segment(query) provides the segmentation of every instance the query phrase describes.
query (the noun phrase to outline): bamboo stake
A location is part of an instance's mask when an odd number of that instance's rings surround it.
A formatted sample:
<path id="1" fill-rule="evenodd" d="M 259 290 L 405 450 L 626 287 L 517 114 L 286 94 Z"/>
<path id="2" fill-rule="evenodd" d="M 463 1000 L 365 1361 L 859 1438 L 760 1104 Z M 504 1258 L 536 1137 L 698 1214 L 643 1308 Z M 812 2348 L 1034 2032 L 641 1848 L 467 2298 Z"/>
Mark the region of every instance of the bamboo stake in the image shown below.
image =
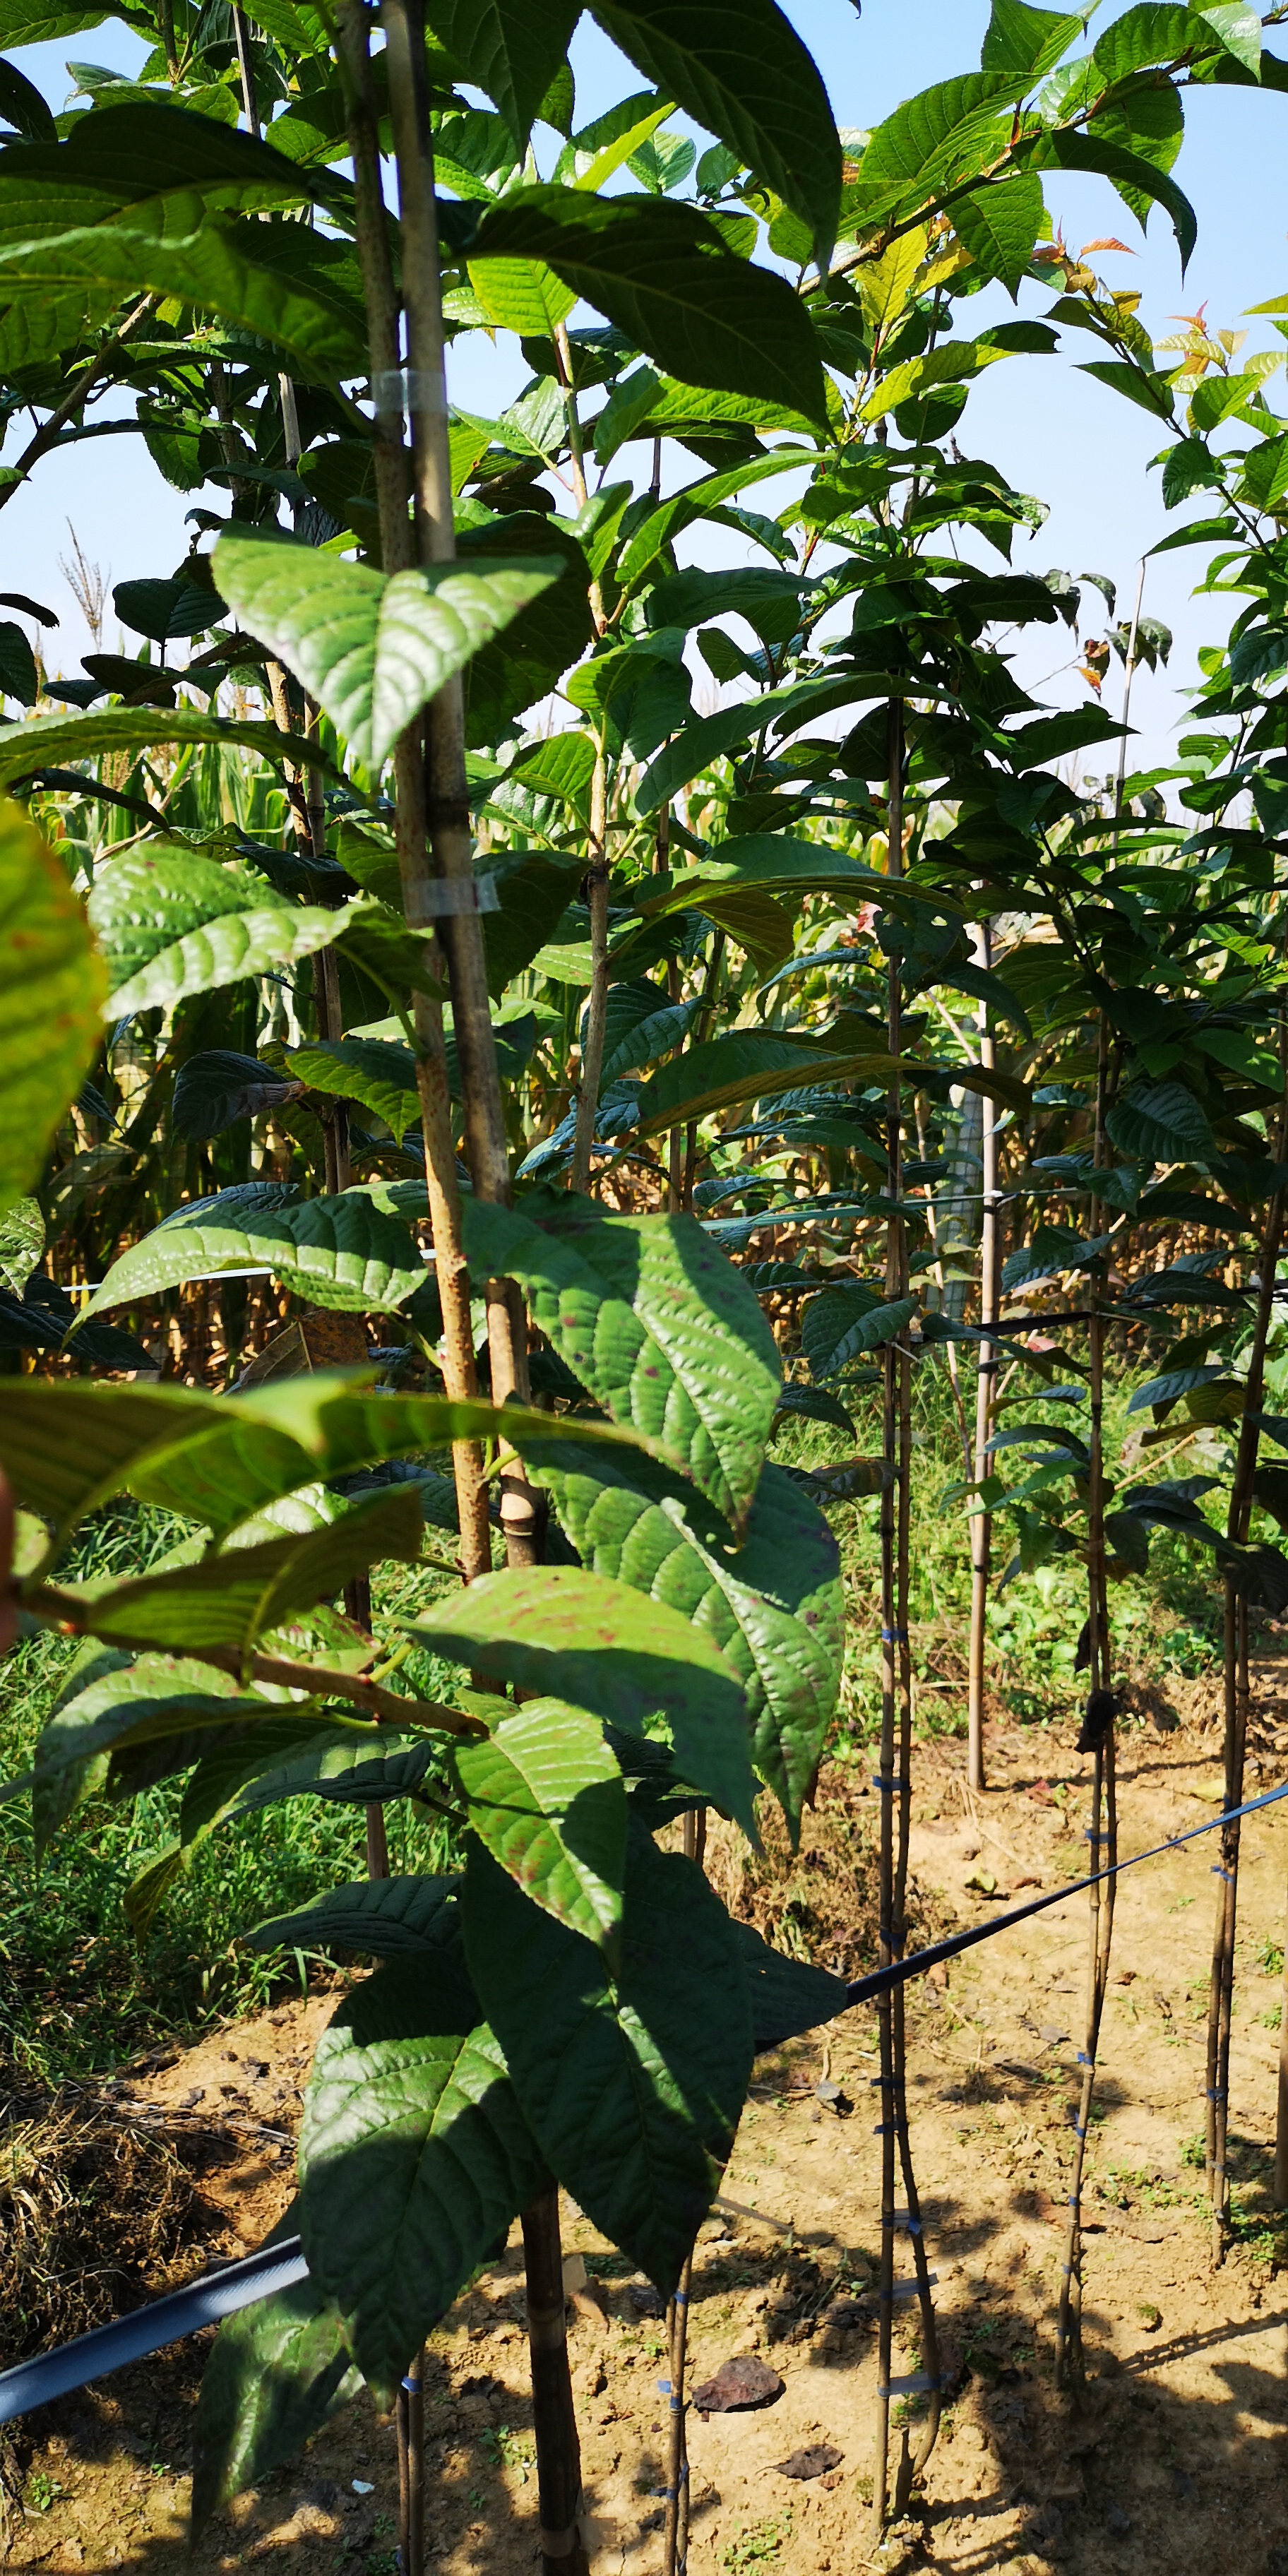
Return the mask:
<path id="1" fill-rule="evenodd" d="M 1227 2158 L 1229 2062 L 1241 1826 L 1237 1822 L 1223 1825 L 1208 2014 L 1206 2093 L 1207 2168 L 1212 2212 L 1212 2260 L 1219 2266 L 1225 2251 L 1229 2193 Z M 1258 1415 L 1263 1403 L 1266 1347 L 1274 1316 L 1274 1291 L 1285 1218 L 1285 1193 L 1279 1190 L 1270 1201 L 1260 1251 L 1258 1304 L 1247 1376 L 1245 1400 L 1227 1520 L 1227 1537 L 1240 1546 L 1247 1542 L 1259 1445 Z M 1242 1800 L 1249 1696 L 1248 1602 L 1227 1575 L 1224 1590 L 1224 1740 L 1226 1809 L 1237 1806 Z M 1277 1152 L 1282 1157 L 1288 1125 L 1288 1108 L 1281 1115 Z"/>
<path id="2" fill-rule="evenodd" d="M 407 401 L 412 433 L 414 521 L 417 559 L 425 570 L 455 561 L 455 538 L 433 154 L 428 111 L 423 0 L 385 0 L 382 8 L 402 231 L 402 280 L 407 342 Z M 434 697 L 426 717 L 426 815 L 437 886 L 427 877 L 419 882 L 419 927 L 436 921 L 446 955 L 462 1084 L 468 1161 L 475 1193 L 483 1202 L 511 1204 L 509 1157 L 490 1008 L 485 947 L 475 894 L 461 682 L 458 675 Z M 506 1280 L 487 1281 L 485 1293 L 493 1400 L 499 1404 L 526 1382 L 526 1332 L 518 1328 L 522 1309 Z M 530 1564 L 539 1517 L 535 1496 L 513 1452 L 507 1452 L 500 1508 L 509 1563 Z"/>
<path id="3" fill-rule="evenodd" d="M 1091 1435 L 1088 1480 L 1088 1602 L 1089 1700 L 1081 1743 L 1095 1752 L 1089 1835 L 1089 1871 L 1099 1872 L 1102 1833 L 1110 1869 L 1117 1859 L 1116 1779 L 1105 1566 L 1103 1444 L 1104 1325 L 1098 1298 L 1089 1329 Z M 1082 2373 L 1081 2320 L 1082 2256 L 1081 2193 L 1100 2029 L 1108 1978 L 1116 1884 L 1112 1878 L 1090 1890 L 1087 2016 L 1066 2240 L 1056 2332 L 1055 2379 L 1061 2385 L 1070 2366 L 1080 2382 Z M 1105 1160 L 1109 1050 L 1107 1017 L 1102 1010 L 1099 1021 L 1094 1167 L 1099 1171 Z M 1103 1204 L 1093 1191 L 1088 1219 L 1093 1237 L 1099 1229 Z"/>
<path id="4" fill-rule="evenodd" d="M 663 2576 L 686 2576 L 690 2494 L 685 2383 L 688 2322 L 692 2288 L 693 2250 L 689 2248 L 674 2296 L 668 2306 L 667 2327 L 670 2376 L 665 2530 L 664 2537 Z M 708 1810 L 703 1806 L 686 1814 L 682 1821 L 682 1847 L 684 1856 L 704 1868 Z"/>
<path id="5" fill-rule="evenodd" d="M 910 1532 L 911 1362 L 907 1351 L 890 1342 L 884 1356 L 883 1455 L 889 1476 L 881 1501 L 882 1695 L 879 1962 L 887 1965 L 903 1954 L 911 1787 L 911 1666 L 908 1624 Z M 904 2430 L 894 2498 L 896 2513 L 906 2509 L 914 2476 L 928 2458 L 938 2431 L 940 2401 L 937 2335 L 907 2124 L 905 2025 L 902 1992 L 897 1990 L 878 1999 L 881 2106 L 881 2249 L 879 2290 L 877 2434 L 873 2481 L 873 2533 L 878 2542 L 884 2531 L 889 2490 L 889 2407 L 893 2335 L 896 2160 L 902 2172 L 908 2204 L 901 2218 L 912 2240 L 931 2407 L 915 2463 Z M 892 1077 L 887 1100 L 888 1194 L 897 1211 L 887 1221 L 886 1293 L 891 1300 L 906 1293 L 908 1273 L 906 1227 L 898 1209 L 902 1194 L 902 1087 L 898 1073 Z M 889 874 L 896 879 L 902 874 L 904 736 L 902 703 L 889 704 Z M 902 1000 L 899 959 L 890 958 L 887 994 L 889 1053 L 898 1060 L 902 1044 Z"/>
<path id="6" fill-rule="evenodd" d="M 605 1035 L 609 979 L 608 923 L 609 874 L 607 860 L 606 753 L 601 730 L 592 774 L 588 845 L 589 864 L 585 882 L 590 915 L 591 983 L 587 1006 L 578 1095 L 574 1146 L 569 1179 L 570 1189 L 584 1192 L 589 1186 Z"/>
<path id="7" fill-rule="evenodd" d="M 1276 2144 L 1273 2186 L 1273 2196 L 1278 2207 L 1288 2206 L 1288 1923 L 1286 1923 L 1281 1986 L 1282 1995 L 1278 2066 Z"/>
<path id="8" fill-rule="evenodd" d="M 455 544 L 434 170 L 426 85 L 423 0 L 383 0 L 391 120 L 398 177 L 417 560 L 427 570 L 454 560 Z M 474 1189 L 480 1200 L 508 1206 L 511 1196 L 508 1149 L 492 1024 L 482 928 L 475 901 L 461 684 L 457 678 L 434 698 L 426 719 L 425 807 L 437 886 L 431 907 L 428 879 L 420 883 L 421 920 L 438 920 L 447 962 L 464 1099 L 467 1150 Z M 564 2327 L 557 2188 L 553 2185 L 524 2215 L 543 2554 L 565 2574 L 571 2557 L 575 2574 L 586 2563 L 575 2531 L 582 2476 Z M 485 1285 L 493 1401 L 499 1404 L 528 1386 L 523 1303 L 513 1282 L 496 1278 Z M 513 1452 L 502 1452 L 501 1515 L 510 1566 L 531 1565 L 540 1553 L 541 1522 L 535 1496 Z"/>
<path id="9" fill-rule="evenodd" d="M 409 568 L 415 554 L 409 509 L 410 463 L 404 440 L 404 381 L 399 365 L 398 311 L 371 85 L 367 17 L 360 0 L 337 0 L 336 25 L 355 187 L 357 244 L 363 279 L 376 412 L 375 477 L 384 568 L 389 573 Z M 464 1252 L 441 1007 L 433 994 L 417 992 L 412 1007 L 434 1265 L 445 1327 L 441 1353 L 445 1386 L 453 1399 L 468 1400 L 477 1394 L 469 1277 Z M 410 728 L 395 748 L 396 842 L 405 915 L 413 926 L 432 920 L 422 740 L 419 728 Z M 477 1443 L 457 1443 L 452 1454 L 460 1520 L 462 1567 L 467 1581 L 491 1570 L 491 1541 L 482 1453 Z"/>
<path id="10" fill-rule="evenodd" d="M 986 1786 L 983 1736 L 987 1605 L 991 1563 L 992 1515 L 987 1510 L 976 1510 L 970 1519 L 972 1585 L 969 1649 L 967 1778 L 971 1790 L 983 1791 Z M 986 1322 L 996 1318 L 999 1286 L 998 1249 L 998 1157 L 995 1101 L 985 1095 L 982 1108 L 982 1196 L 980 1274 L 981 1319 Z M 978 1348 L 973 1479 L 978 1485 L 988 1473 L 987 1443 L 991 1435 L 994 1381 L 998 1363 L 997 1343 L 985 1339 Z M 986 1002 L 978 1010 L 980 1071 L 993 1070 L 996 1052 Z M 991 931 L 986 923 L 974 928 L 975 962 L 986 970 L 991 966 Z"/>

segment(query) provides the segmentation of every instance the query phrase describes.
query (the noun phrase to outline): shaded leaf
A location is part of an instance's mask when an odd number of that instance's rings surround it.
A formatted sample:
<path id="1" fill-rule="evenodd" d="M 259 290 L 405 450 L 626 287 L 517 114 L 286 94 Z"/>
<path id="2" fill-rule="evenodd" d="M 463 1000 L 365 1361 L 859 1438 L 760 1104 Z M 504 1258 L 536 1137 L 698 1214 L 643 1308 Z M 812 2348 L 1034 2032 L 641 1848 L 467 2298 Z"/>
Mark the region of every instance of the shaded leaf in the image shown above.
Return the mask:
<path id="1" fill-rule="evenodd" d="M 463 1899 L 467 1955 L 481 1998 L 502 2046 L 520 2102 L 550 2167 L 593 2224 L 627 2252 L 665 2296 L 672 2290 L 729 2156 L 750 2073 L 754 2037 L 747 1983 L 733 1926 L 698 1868 L 678 1854 L 661 1855 L 643 1835 L 632 1843 L 628 1863 L 620 1977 L 612 1978 L 601 1952 L 528 1904 L 513 1883 L 481 1849 L 471 1851 Z"/>
<path id="2" fill-rule="evenodd" d="M 502 1721 L 487 1738 L 457 1748 L 454 1766 L 468 1805 L 470 1826 L 488 1851 L 537 1905 L 574 1931 L 616 1953 L 626 1858 L 627 1804 L 621 1771 L 596 1721 L 556 1700 L 537 1700 Z"/>
<path id="3" fill-rule="evenodd" d="M 523 2116 L 500 2049 L 485 2022 L 461 2027 L 469 1981 L 416 1959 L 383 1966 L 342 2005 L 316 2046 L 300 2137 L 300 2227 L 312 2278 L 340 2309 L 353 2350 L 379 2401 L 388 2404 L 421 2344 L 494 2242 L 546 2180 L 543 2160 Z M 528 1921 L 545 1920 L 517 1896 Z"/>
<path id="4" fill-rule="evenodd" d="M 16 805 L 0 807 L 0 1074 L 5 1110 L 0 1146 L 0 1212 L 21 1201 L 40 1177 L 50 1142 L 96 1054 L 101 1035 L 100 1013 L 107 977 L 89 936 L 84 911 L 60 863 Z M 8 744 L 20 727 L 0 729 L 0 747 Z"/>

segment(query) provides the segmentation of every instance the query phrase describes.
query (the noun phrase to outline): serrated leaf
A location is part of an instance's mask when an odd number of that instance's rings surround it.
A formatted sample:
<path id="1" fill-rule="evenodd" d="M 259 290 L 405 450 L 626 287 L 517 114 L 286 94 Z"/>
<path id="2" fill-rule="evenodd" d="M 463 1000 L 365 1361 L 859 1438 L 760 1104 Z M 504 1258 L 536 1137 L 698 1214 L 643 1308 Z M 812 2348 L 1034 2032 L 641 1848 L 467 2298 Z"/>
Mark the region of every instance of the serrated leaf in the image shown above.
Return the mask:
<path id="1" fill-rule="evenodd" d="M 841 149 L 823 83 L 808 51 L 775 0 L 705 0 L 696 8 L 684 0 L 593 0 L 593 15 L 619 49 L 668 97 L 720 140 L 801 217 L 825 262 L 836 234 L 842 173 Z"/>
<path id="2" fill-rule="evenodd" d="M 9 803 L 0 808 L 0 1074 L 5 1110 L 0 1147 L 0 1212 L 21 1201 L 40 1177 L 50 1142 L 97 1052 L 106 975 L 89 936 L 84 911 L 61 864 L 20 809 Z M 20 727 L 0 728 L 0 778 L 3 774 L 3 749 Z"/>
<path id="3" fill-rule="evenodd" d="M 414 1485 L 383 1489 L 358 1501 L 338 1520 L 319 1529 L 246 1548 L 229 1549 L 184 1566 L 118 1583 L 110 1576 L 60 1590 L 54 1597 L 65 1617 L 102 1639 L 183 1648 L 231 1644 L 248 1650 L 256 1638 L 339 1591 L 345 1581 L 386 1557 L 414 1563 L 420 1554 L 422 1523 Z"/>
<path id="4" fill-rule="evenodd" d="M 503 2229 L 544 2185 L 545 2165 L 522 2114 L 499 2047 L 486 2023 L 460 2029 L 463 1980 L 415 1961 L 395 1962 L 378 1970 L 342 2006 L 317 2043 L 301 2127 L 300 2227 L 311 2276 L 339 2308 L 360 2367 L 381 2402 L 389 2403 L 414 2354 Z M 530 1920 L 542 1920 L 518 1897 Z"/>
<path id="5" fill-rule="evenodd" d="M 618 1216 L 577 1195 L 533 1192 L 522 1209 L 510 1211 L 471 1200 L 464 1210 L 466 1252 L 475 1277 L 517 1276 L 552 1347 L 617 1423 L 632 1426 L 683 1470 L 738 1529 L 755 1490 L 781 1376 L 774 1339 L 751 1289 L 689 1216 Z"/>
<path id="6" fill-rule="evenodd" d="M 699 1869 L 678 1854 L 663 1855 L 642 1835 L 629 1850 L 620 1976 L 612 1978 L 601 1952 L 528 1904 L 510 1878 L 477 1846 L 470 1854 L 463 1900 L 467 1957 L 527 2119 L 551 2168 L 591 2222 L 627 2252 L 665 2296 L 672 2290 L 730 2153 L 752 2065 L 753 2035 L 748 1986 L 732 1925 Z"/>
<path id="7" fill-rule="evenodd" d="M 293 1050 L 286 1058 L 293 1072 L 313 1090 L 356 1100 L 385 1123 L 398 1138 L 419 1118 L 416 1059 L 411 1048 L 393 1041 L 352 1038 L 317 1042 Z"/>
<path id="8" fill-rule="evenodd" d="M 765 833 L 740 836 L 735 842 L 725 842 L 654 892 L 645 878 L 638 900 L 639 911 L 649 920 L 703 905 L 709 896 L 752 888 L 773 894 L 794 894 L 802 904 L 807 897 L 824 893 L 861 900 L 891 901 L 889 882 L 844 853 L 782 835 Z"/>
<path id="9" fill-rule="evenodd" d="M 544 1452 L 535 1443 L 529 1453 L 532 1472 L 551 1491 L 560 1522 L 587 1567 L 675 1609 L 715 1643 L 743 1684 L 752 1725 L 752 1757 L 759 1775 L 773 1788 L 795 1832 L 835 1711 L 843 1661 L 844 1613 L 838 1549 L 818 1508 L 782 1470 L 768 1465 L 762 1472 L 741 1547 L 733 1549 L 726 1526 L 662 1470 L 631 1460 L 616 1471 L 606 1455 L 560 1448 Z"/>
<path id="10" fill-rule="evenodd" d="M 378 1205 L 367 1191 L 355 1189 L 285 1207 L 247 1206 L 239 1188 L 212 1199 L 186 1204 L 120 1256 L 83 1310 L 83 1317 L 155 1295 L 179 1283 L 262 1266 L 316 1305 L 348 1311 L 396 1311 L 424 1287 L 427 1274 L 422 1256 L 406 1224 Z"/>
<path id="11" fill-rule="evenodd" d="M 334 1948 L 382 1958 L 434 1952 L 459 1935 L 458 1878 L 400 1877 L 361 1881 L 332 1891 L 294 1914 L 267 1919 L 241 1938 L 244 1946 L 263 1952 L 281 1948 L 311 1950 Z"/>
<path id="12" fill-rule="evenodd" d="M 452 676 L 563 574 L 562 560 L 480 566 L 458 563 L 388 575 L 305 546 L 221 536 L 212 561 L 220 590 L 254 634 L 282 659 L 321 705 L 363 766 L 380 770 L 400 736 Z"/>
<path id="13" fill-rule="evenodd" d="M 336 911 L 320 906 L 290 907 L 275 901 L 266 882 L 244 870 L 222 867 L 196 853 L 159 846 L 136 851 L 101 871 L 88 902 L 89 916 L 108 961 L 113 990 L 103 1005 L 103 1016 L 118 1019 L 152 1007 L 168 1008 L 188 996 L 268 971 L 334 943 L 355 916 L 371 907 L 364 896 Z"/>
<path id="14" fill-rule="evenodd" d="M 1216 1141 L 1205 1113 L 1193 1094 L 1180 1083 L 1136 1081 L 1120 1094 L 1107 1111 L 1106 1128 L 1111 1140 L 1124 1155 L 1153 1162 L 1174 1163 L 1209 1160 L 1216 1152 Z"/>
<path id="15" fill-rule="evenodd" d="M 558 1700 L 537 1700 L 501 1722 L 487 1738 L 456 1748 L 455 1768 L 468 1808 L 470 1826 L 488 1851 L 537 1905 L 611 1954 L 616 1953 L 626 1858 L 627 1804 L 621 1770 L 605 1742 L 601 1724 Z"/>
<path id="16" fill-rule="evenodd" d="M 228 2501 L 293 2458 L 339 2407 L 356 2394 L 360 2383 L 337 2310 L 310 2276 L 224 2319 L 204 2369 L 194 2422 L 192 2528 L 196 2537 Z M 271 2243 L 298 2233 L 298 2206 L 293 2204 L 265 2241 Z"/>
<path id="17" fill-rule="evenodd" d="M 1022 172 L 954 198 L 950 215 L 954 230 L 971 255 L 973 265 L 984 278 L 998 278 L 1015 298 L 1039 238 L 1044 214 L 1042 184 L 1036 174 Z"/>
<path id="18" fill-rule="evenodd" d="M 578 12 L 574 0 L 432 0 L 427 16 L 434 33 L 465 79 L 483 90 L 494 101 L 521 151 L 566 54 Z"/>
<path id="19" fill-rule="evenodd" d="M 1030 6 L 1028 0 L 992 0 L 989 23 L 983 41 L 980 64 L 985 72 L 1006 72 L 1027 84 L 1052 68 L 1082 30 L 1084 19 Z"/>
<path id="20" fill-rule="evenodd" d="M 782 402 L 822 425 L 827 417 L 822 370 L 808 318 L 786 281 L 728 252 L 716 227 L 694 209 L 665 201 L 593 196 L 548 185 L 516 189 L 486 214 L 470 249 L 470 275 L 484 277 L 495 262 L 541 261 L 669 373 L 685 380 Z"/>
<path id="21" fill-rule="evenodd" d="M 620 1583 L 575 1567 L 554 1566 L 485 1577 L 413 1623 L 409 1632 L 433 1651 L 505 1685 L 565 1702 L 639 1733 L 651 1716 L 665 1719 L 685 1774 L 718 1805 L 750 1829 L 753 1817 L 747 1703 L 731 1666 L 712 1641 L 679 1613 Z"/>

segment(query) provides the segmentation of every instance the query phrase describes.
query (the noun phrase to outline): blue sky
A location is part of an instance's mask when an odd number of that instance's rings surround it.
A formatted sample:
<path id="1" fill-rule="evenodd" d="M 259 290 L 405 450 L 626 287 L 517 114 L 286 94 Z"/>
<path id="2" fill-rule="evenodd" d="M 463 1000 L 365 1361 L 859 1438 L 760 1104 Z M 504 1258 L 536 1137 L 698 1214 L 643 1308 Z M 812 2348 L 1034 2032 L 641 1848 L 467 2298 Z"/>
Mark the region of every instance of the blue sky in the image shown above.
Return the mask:
<path id="1" fill-rule="evenodd" d="M 1206 304 L 1210 326 L 1239 326 L 1243 310 L 1288 289 L 1288 98 L 1239 88 L 1187 94 L 1187 138 L 1177 173 L 1199 215 L 1199 243 L 1184 282 L 1170 228 L 1156 210 L 1145 238 L 1104 181 L 1061 179 L 1048 187 L 1049 202 L 1071 245 L 1114 233 L 1138 254 L 1096 259 L 1108 278 L 1141 290 L 1141 317 L 1157 338 L 1171 327 L 1169 316 Z M 958 439 L 1050 505 L 1050 516 L 1033 541 L 1016 545 L 1016 568 L 1105 572 L 1130 604 L 1139 558 L 1171 525 L 1147 462 L 1163 442 L 1145 415 L 1078 371 L 1078 357 L 1096 354 L 1080 334 L 1066 334 L 1058 356 L 1014 359 L 989 371 L 974 391 Z M 187 548 L 184 512 L 193 499 L 164 486 L 139 441 L 125 437 L 81 446 L 45 463 L 0 514 L 0 587 L 26 590 L 60 613 L 60 632 L 48 639 L 51 661 L 73 670 L 86 638 L 56 563 L 72 521 L 86 553 L 116 579 L 169 572 Z M 817 57 L 840 125 L 870 127 L 917 88 L 977 64 L 988 0 L 866 0 L 861 18 L 847 0 L 785 0 L 794 22 Z M 1149 565 L 1144 605 L 1176 630 L 1176 646 L 1168 673 L 1138 678 L 1132 713 L 1141 735 L 1133 759 L 1165 760 L 1201 644 L 1219 638 L 1230 612 L 1225 602 L 1188 598 L 1201 558 L 1184 552 Z M 20 59 L 57 109 L 69 98 L 68 57 L 133 69 L 142 51 L 125 29 L 110 24 L 62 44 L 26 49 Z M 640 82 L 589 21 L 573 40 L 580 123 Z M 470 408 L 491 409 L 516 388 L 479 335 L 472 335 L 457 357 L 453 390 Z M 1019 668 L 1031 684 L 1068 656 L 1064 627 L 1034 635 Z M 1050 297 L 1026 285 L 1020 310 L 1040 314 Z M 1082 696 L 1082 683 L 1069 679 L 1050 684 L 1052 698 Z M 1252 345 L 1274 345 L 1267 323 L 1252 324 Z M 982 298 L 970 308 L 970 326 L 987 318 Z"/>

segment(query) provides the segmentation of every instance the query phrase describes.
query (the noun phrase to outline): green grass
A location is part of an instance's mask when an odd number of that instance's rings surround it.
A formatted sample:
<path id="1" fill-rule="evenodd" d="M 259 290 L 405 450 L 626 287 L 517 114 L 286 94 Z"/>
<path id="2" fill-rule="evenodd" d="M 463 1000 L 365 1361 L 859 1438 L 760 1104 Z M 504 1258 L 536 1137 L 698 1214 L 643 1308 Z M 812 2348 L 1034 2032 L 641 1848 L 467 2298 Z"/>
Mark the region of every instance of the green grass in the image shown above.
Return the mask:
<path id="1" fill-rule="evenodd" d="M 39 1864 L 34 1854 L 28 1797 L 22 1793 L 0 1806 L 0 1865 L 7 1897 L 0 1923 L 0 2066 L 17 2085 L 51 2086 L 66 2077 L 100 2072 L 157 2042 L 250 2010 L 301 1981 L 297 1959 L 242 1950 L 239 1937 L 267 1916 L 295 1909 L 326 1889 L 365 1873 L 364 1812 L 359 1808 L 300 1798 L 222 1829 L 199 1848 L 143 1945 L 134 1939 L 121 1908 L 125 1889 L 176 1830 L 182 1783 L 166 1781 L 127 1804 L 94 1797 L 72 1814 Z M 0 1709 L 0 1781 L 25 1771 L 75 1645 L 45 1629 L 23 1640 L 5 1661 Z M 61 1569 L 67 1578 L 141 1571 L 173 1544 L 180 1527 L 168 1516 L 124 1503 L 94 1516 Z M 405 1804 L 388 1811 L 391 1868 L 441 1870 L 453 1862 L 445 1826 L 413 1819 Z M 407 1615 L 442 1587 L 399 1566 L 388 1599 L 377 1591 L 377 1616 Z M 405 1669 L 416 1685 L 443 1691 L 448 1669 L 418 1655 Z"/>

